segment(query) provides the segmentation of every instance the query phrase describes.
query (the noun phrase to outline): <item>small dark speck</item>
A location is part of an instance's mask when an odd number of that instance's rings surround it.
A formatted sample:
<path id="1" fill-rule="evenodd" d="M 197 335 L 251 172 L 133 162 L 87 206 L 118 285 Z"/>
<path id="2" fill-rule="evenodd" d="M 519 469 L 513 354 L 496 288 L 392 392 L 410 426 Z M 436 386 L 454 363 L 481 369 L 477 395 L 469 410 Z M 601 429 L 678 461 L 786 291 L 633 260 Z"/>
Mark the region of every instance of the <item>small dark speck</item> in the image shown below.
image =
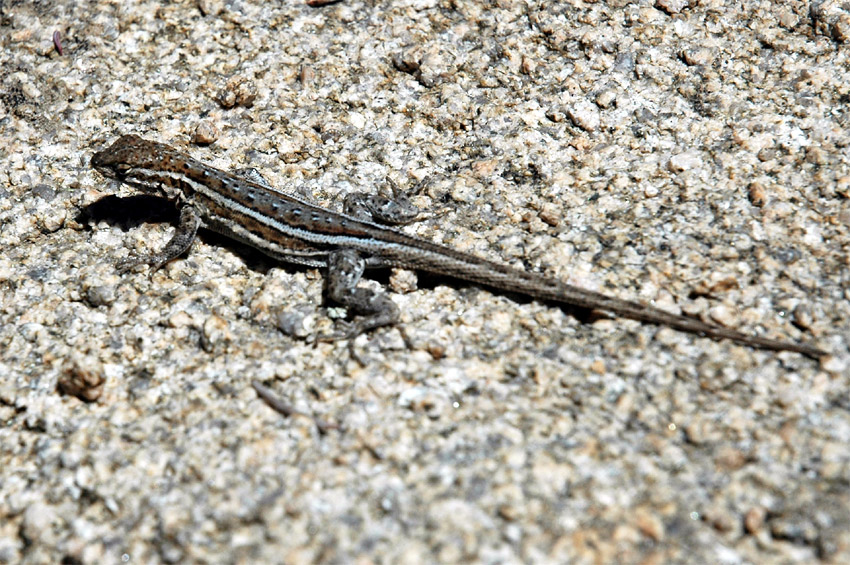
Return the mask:
<path id="1" fill-rule="evenodd" d="M 50 269 L 47 267 L 40 267 L 29 270 L 26 275 L 33 280 L 38 282 L 42 282 L 46 281 L 49 277 Z"/>
<path id="2" fill-rule="evenodd" d="M 628 73 L 634 70 L 635 66 L 635 58 L 634 53 L 628 52 L 620 53 L 615 59 L 615 66 L 617 70 Z"/>
<path id="3" fill-rule="evenodd" d="M 639 122 L 646 123 L 653 123 L 657 121 L 656 115 L 647 108 L 639 108 L 634 114 L 636 118 Z"/>
<path id="4" fill-rule="evenodd" d="M 123 340 L 120 336 L 112 335 L 108 346 L 114 350 L 119 350 L 123 348 L 124 344 Z"/>
<path id="5" fill-rule="evenodd" d="M 46 184 L 38 184 L 32 188 L 32 193 L 46 201 L 51 201 L 56 195 L 55 189 L 50 186 Z"/>
<path id="6" fill-rule="evenodd" d="M 774 252 L 774 257 L 779 261 L 783 263 L 788 264 L 796 262 L 800 257 L 800 253 L 797 249 L 789 247 L 778 249 Z"/>

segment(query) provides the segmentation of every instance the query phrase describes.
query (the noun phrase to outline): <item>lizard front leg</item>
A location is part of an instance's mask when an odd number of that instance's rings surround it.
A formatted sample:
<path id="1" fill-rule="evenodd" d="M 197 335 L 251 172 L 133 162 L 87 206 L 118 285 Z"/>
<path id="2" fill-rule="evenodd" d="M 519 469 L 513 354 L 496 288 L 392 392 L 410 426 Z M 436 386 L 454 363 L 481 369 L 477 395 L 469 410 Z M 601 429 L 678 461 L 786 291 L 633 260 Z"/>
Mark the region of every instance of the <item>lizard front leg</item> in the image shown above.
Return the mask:
<path id="1" fill-rule="evenodd" d="M 350 193 L 345 197 L 343 204 L 344 213 L 359 219 L 389 225 L 406 225 L 423 219 L 423 211 L 411 202 L 407 192 L 398 187 L 392 180 L 387 178 L 392 190 L 392 198 L 360 192 Z M 426 181 L 422 181 L 410 193 L 418 193 Z"/>
<path id="2" fill-rule="evenodd" d="M 151 266 L 151 273 L 155 272 L 164 265 L 187 251 L 194 240 L 201 223 L 201 217 L 192 205 L 185 205 L 180 210 L 180 219 L 172 238 L 161 251 L 150 255 L 131 257 L 116 264 L 117 271 L 123 273 L 140 264 L 147 264 Z"/>
<path id="3" fill-rule="evenodd" d="M 322 341 L 353 338 L 364 332 L 377 327 L 396 323 L 399 317 L 398 307 L 385 293 L 357 287 L 365 268 L 365 261 L 356 250 L 349 249 L 341 249 L 331 253 L 328 260 L 327 289 L 330 298 L 353 311 L 358 317 L 346 326 L 344 330 L 322 337 Z"/>
<path id="4" fill-rule="evenodd" d="M 357 192 L 348 194 L 344 199 L 343 206 L 346 214 L 362 220 L 371 221 L 388 225 L 406 225 L 419 220 L 423 212 L 411 203 L 406 196 L 398 195 L 391 199 L 383 196 Z"/>

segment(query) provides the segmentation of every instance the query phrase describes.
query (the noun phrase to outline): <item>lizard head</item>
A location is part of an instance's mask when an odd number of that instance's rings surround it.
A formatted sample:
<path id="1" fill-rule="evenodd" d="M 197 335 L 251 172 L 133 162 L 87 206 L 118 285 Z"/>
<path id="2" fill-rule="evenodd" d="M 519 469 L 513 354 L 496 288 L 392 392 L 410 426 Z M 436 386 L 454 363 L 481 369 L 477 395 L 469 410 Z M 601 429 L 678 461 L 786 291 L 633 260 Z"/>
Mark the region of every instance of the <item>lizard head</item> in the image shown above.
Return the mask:
<path id="1" fill-rule="evenodd" d="M 157 144 L 143 139 L 135 135 L 123 135 L 110 146 L 92 155 L 91 160 L 91 165 L 102 174 L 107 177 L 119 180 L 123 180 L 129 170 L 137 168 L 147 168 L 154 155 Z"/>
<path id="2" fill-rule="evenodd" d="M 191 160 L 165 145 L 143 139 L 135 135 L 123 135 L 110 146 L 92 155 L 91 166 L 105 176 L 134 186 L 146 192 L 172 200 L 181 196 L 180 176 L 189 166 Z"/>

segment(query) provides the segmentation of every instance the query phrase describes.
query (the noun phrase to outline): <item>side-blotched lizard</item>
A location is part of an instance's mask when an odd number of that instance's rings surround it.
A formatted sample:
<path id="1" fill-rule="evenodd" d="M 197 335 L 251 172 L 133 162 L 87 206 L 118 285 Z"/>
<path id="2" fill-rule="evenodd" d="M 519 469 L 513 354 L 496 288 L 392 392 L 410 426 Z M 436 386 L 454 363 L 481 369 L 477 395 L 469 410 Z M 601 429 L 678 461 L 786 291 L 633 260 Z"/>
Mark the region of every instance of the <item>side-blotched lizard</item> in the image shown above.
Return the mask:
<path id="1" fill-rule="evenodd" d="M 155 269 L 182 254 L 191 246 L 199 227 L 208 228 L 251 246 L 278 260 L 326 269 L 327 295 L 359 316 L 334 338 L 349 338 L 376 327 L 396 323 L 399 309 L 386 294 L 357 286 L 365 268 L 398 267 L 446 275 L 491 288 L 581 308 L 592 309 L 718 339 L 728 339 L 762 349 L 794 351 L 816 358 L 827 354 L 812 345 L 753 336 L 646 305 L 579 288 L 557 280 L 484 259 L 405 234 L 384 224 L 409 223 L 418 213 L 408 205 L 395 205 L 393 201 L 380 197 L 346 197 L 344 213 L 335 212 L 289 194 L 276 191 L 260 179 L 251 180 L 208 166 L 166 145 L 149 141 L 134 135 L 124 135 L 109 147 L 92 155 L 91 165 L 105 175 L 167 199 L 177 206 L 181 215 L 175 234 L 159 253 L 122 262 L 118 268 L 124 270 L 139 264 L 149 264 Z"/>

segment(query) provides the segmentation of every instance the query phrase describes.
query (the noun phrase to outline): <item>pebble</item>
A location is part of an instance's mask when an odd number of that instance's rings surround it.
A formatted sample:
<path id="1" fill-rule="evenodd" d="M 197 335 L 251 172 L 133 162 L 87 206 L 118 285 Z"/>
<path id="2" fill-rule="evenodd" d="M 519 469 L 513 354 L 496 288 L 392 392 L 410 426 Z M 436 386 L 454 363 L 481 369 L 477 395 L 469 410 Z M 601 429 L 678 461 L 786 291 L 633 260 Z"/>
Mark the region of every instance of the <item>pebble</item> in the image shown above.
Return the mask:
<path id="1" fill-rule="evenodd" d="M 200 145 L 208 145 L 214 143 L 218 138 L 220 134 L 217 127 L 211 122 L 206 120 L 199 123 L 196 128 L 193 135 L 193 143 Z"/>
<path id="2" fill-rule="evenodd" d="M 749 199 L 753 206 L 762 207 L 767 203 L 767 189 L 760 182 L 754 182 L 749 185 L 748 192 Z"/>
<path id="3" fill-rule="evenodd" d="M 677 14 L 690 7 L 691 0 L 656 0 L 655 5 L 657 8 L 671 15 Z"/>
<path id="4" fill-rule="evenodd" d="M 594 132 L 599 129 L 601 122 L 600 112 L 597 107 L 585 100 L 578 100 L 567 109 L 567 116 L 576 126 L 587 132 Z"/>
<path id="5" fill-rule="evenodd" d="M 101 396 L 106 379 L 103 365 L 97 357 L 91 353 L 85 354 L 75 351 L 67 363 L 58 382 L 59 388 L 65 393 L 76 397 L 87 402 L 93 402 Z"/>
<path id="6" fill-rule="evenodd" d="M 222 90 L 218 93 L 217 98 L 218 103 L 225 109 L 230 109 L 238 106 L 248 108 L 252 106 L 258 95 L 256 84 L 252 80 L 242 77 L 237 76 L 230 79 Z"/>
<path id="7" fill-rule="evenodd" d="M 54 521 L 56 517 L 53 508 L 45 503 L 41 502 L 34 502 L 28 505 L 24 512 L 21 527 L 21 532 L 25 540 L 29 543 L 36 543 L 41 542 L 44 538 L 49 536 Z"/>
<path id="8" fill-rule="evenodd" d="M 839 0 L 812 0 L 809 10 L 815 33 L 829 37 L 840 43 L 846 43 L 850 37 L 850 12 L 845 3 Z"/>

